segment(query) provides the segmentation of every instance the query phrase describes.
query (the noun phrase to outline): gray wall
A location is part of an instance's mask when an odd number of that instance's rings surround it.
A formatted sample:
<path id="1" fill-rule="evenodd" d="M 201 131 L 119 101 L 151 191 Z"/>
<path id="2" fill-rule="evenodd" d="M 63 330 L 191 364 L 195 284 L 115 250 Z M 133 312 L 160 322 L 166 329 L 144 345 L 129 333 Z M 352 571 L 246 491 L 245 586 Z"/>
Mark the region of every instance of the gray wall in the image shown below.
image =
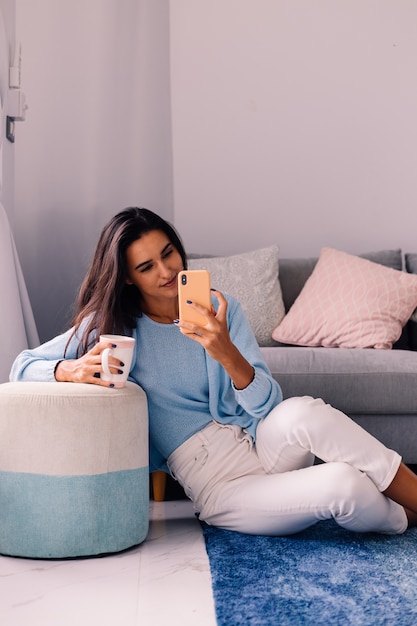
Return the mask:
<path id="1" fill-rule="evenodd" d="M 166 0 L 41 0 L 16 0 L 17 37 L 22 41 L 22 86 L 27 94 L 28 110 L 25 122 L 19 123 L 16 130 L 15 237 L 41 339 L 46 340 L 65 329 L 71 316 L 71 306 L 101 230 L 107 220 L 125 206 L 138 204 L 154 209 L 168 218 L 172 217 L 172 177 L 169 78 L 169 8 Z"/>
<path id="2" fill-rule="evenodd" d="M 110 216 L 128 204 L 147 206 L 175 222 L 189 250 L 226 254 L 277 243 L 283 256 L 316 255 L 324 244 L 355 253 L 395 246 L 416 252 L 415 231 L 417 136 L 417 3 L 403 0 L 128 0 L 16 0 L 17 33 L 23 48 L 23 83 L 29 106 L 26 121 L 16 126 L 15 236 L 42 341 L 66 327 L 70 307 L 101 228 Z"/>
<path id="3" fill-rule="evenodd" d="M 415 232 L 417 197 L 416 172 L 417 152 L 417 1 L 401 0 L 171 0 L 171 71 L 175 220 L 189 248 L 219 253 L 235 252 L 277 243 L 283 256 L 316 255 L 322 246 L 332 246 L 352 253 L 399 246 L 408 251 L 417 251 Z"/>

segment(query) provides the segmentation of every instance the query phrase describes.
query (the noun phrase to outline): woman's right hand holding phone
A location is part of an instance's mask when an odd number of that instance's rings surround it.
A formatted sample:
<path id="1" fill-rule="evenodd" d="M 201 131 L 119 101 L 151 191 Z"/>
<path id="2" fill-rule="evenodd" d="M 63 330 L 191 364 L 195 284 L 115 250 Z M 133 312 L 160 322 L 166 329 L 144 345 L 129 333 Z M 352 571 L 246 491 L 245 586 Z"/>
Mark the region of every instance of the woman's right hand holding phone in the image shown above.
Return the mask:
<path id="1" fill-rule="evenodd" d="M 221 292 L 216 290 L 212 290 L 219 303 L 217 313 L 213 308 L 209 310 L 199 304 L 191 302 L 188 306 L 192 307 L 205 317 L 206 324 L 201 326 L 189 322 L 181 321 L 177 322 L 181 332 L 202 345 L 210 356 L 221 364 L 230 376 L 236 389 L 243 389 L 251 383 L 254 377 L 254 369 L 250 363 L 245 359 L 238 349 L 233 343 L 230 337 L 227 321 L 227 301 Z"/>

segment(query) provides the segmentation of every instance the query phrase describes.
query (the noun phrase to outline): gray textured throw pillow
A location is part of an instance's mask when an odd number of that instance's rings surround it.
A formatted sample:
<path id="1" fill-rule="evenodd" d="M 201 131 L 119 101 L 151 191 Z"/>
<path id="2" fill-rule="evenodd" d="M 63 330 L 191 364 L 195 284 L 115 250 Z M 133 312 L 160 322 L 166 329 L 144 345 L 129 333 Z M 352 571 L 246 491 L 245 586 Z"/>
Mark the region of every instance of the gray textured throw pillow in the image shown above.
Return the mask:
<path id="1" fill-rule="evenodd" d="M 260 346 L 270 346 L 277 345 L 271 337 L 273 329 L 280 323 L 285 314 L 280 285 L 278 278 L 279 268 L 279 246 L 272 246 L 245 253 L 226 257 L 194 258 L 188 260 L 189 269 L 207 269 L 210 273 L 212 287 L 233 296 L 240 302 Z"/>

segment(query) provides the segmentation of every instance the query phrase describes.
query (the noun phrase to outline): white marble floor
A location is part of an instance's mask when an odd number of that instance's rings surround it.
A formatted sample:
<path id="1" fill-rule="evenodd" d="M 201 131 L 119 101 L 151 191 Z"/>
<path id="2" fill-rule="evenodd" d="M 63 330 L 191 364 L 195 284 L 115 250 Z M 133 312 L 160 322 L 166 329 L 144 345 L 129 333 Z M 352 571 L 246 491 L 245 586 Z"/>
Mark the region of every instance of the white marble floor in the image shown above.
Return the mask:
<path id="1" fill-rule="evenodd" d="M 151 517 L 150 530 L 146 541 L 139 546 L 123 553 L 101 558 L 60 561 L 31 560 L 0 556 L 0 626 L 131 626 L 215 626 L 216 622 L 211 587 L 209 565 L 199 524 L 194 516 L 191 503 L 185 500 L 151 503 Z"/>

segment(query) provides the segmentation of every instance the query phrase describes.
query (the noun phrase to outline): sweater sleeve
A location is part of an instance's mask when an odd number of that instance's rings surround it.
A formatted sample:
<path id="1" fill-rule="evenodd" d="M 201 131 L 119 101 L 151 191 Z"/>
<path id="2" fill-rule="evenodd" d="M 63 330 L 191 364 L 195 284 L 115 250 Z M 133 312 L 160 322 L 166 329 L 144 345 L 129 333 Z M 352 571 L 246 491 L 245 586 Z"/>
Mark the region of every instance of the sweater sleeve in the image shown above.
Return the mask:
<path id="1" fill-rule="evenodd" d="M 248 320 L 240 304 L 235 300 L 230 302 L 230 311 L 229 332 L 232 340 L 241 353 L 254 368 L 255 374 L 252 383 L 242 390 L 236 390 L 232 384 L 237 402 L 251 415 L 260 418 L 265 417 L 282 399 L 282 392 L 280 387 L 273 377 L 263 358 L 261 351 Z"/>
<path id="2" fill-rule="evenodd" d="M 77 337 L 72 337 L 71 341 L 68 343 L 73 333 L 73 329 L 67 330 L 67 332 L 56 337 L 34 349 L 22 351 L 16 358 L 12 366 L 9 378 L 11 382 L 18 381 L 36 381 L 53 382 L 56 380 L 54 374 L 57 363 L 61 360 L 76 358 L 77 347 L 79 342 Z"/>
<path id="3" fill-rule="evenodd" d="M 224 369 L 212 360 L 207 364 L 213 393 L 216 380 L 218 386 L 210 401 L 212 415 L 217 419 L 230 421 L 230 416 L 234 415 L 237 407 L 249 416 L 258 420 L 264 418 L 282 399 L 282 392 L 280 386 L 274 379 L 262 356 L 261 352 L 252 330 L 240 304 L 232 296 L 227 296 L 228 304 L 228 318 L 229 332 L 231 339 L 241 353 L 253 367 L 255 372 L 253 381 L 243 390 L 235 389 L 228 375 Z M 217 399 L 213 402 L 213 396 Z"/>

